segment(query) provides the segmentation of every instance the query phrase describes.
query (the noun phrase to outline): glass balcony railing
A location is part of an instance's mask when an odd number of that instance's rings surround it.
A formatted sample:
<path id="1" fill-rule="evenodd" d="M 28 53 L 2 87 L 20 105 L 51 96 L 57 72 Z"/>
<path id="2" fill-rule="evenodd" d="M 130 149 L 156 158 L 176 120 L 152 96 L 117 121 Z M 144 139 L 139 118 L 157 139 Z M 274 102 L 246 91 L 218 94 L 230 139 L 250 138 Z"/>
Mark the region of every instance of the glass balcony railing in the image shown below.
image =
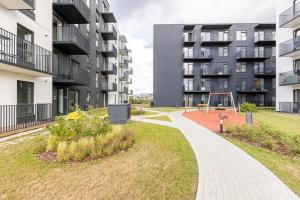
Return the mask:
<path id="1" fill-rule="evenodd" d="M 289 72 L 280 73 L 279 78 L 279 85 L 282 86 L 287 85 L 291 85 L 300 84 L 300 73 L 298 74 L 293 71 L 287 71 Z"/>
<path id="2" fill-rule="evenodd" d="M 294 53 L 298 51 L 299 49 L 300 51 L 300 36 L 298 36 L 294 38 L 280 44 L 279 47 L 279 55 L 282 56 L 292 56 L 293 54 Z"/>
<path id="3" fill-rule="evenodd" d="M 297 23 L 293 23 L 293 21 L 298 20 L 299 20 L 300 12 L 300 2 L 297 3 L 289 8 L 285 11 L 279 15 L 279 26 L 281 27 L 288 28 L 292 28 L 298 26 L 298 24 Z"/>

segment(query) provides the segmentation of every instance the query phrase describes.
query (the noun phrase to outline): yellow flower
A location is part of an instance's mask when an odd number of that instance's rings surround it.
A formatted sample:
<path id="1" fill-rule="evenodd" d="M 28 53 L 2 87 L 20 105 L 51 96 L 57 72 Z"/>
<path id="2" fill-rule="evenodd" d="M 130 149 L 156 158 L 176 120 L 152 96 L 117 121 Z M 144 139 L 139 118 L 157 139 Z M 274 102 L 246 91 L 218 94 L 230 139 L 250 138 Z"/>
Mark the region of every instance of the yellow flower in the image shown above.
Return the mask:
<path id="1" fill-rule="evenodd" d="M 66 120 L 77 120 L 83 118 L 83 114 L 77 111 L 71 113 L 66 116 Z"/>

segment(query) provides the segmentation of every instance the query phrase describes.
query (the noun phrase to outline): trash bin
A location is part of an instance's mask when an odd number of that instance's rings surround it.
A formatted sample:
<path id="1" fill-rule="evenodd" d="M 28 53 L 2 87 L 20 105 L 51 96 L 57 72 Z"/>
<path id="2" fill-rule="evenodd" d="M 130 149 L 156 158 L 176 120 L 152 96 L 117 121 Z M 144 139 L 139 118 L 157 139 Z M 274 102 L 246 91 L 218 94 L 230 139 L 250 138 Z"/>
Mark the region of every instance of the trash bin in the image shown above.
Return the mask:
<path id="1" fill-rule="evenodd" d="M 130 117 L 131 105 L 129 104 L 111 104 L 113 105 L 108 105 L 108 110 L 109 120 L 114 124 L 127 124 L 130 119 L 131 115 Z"/>

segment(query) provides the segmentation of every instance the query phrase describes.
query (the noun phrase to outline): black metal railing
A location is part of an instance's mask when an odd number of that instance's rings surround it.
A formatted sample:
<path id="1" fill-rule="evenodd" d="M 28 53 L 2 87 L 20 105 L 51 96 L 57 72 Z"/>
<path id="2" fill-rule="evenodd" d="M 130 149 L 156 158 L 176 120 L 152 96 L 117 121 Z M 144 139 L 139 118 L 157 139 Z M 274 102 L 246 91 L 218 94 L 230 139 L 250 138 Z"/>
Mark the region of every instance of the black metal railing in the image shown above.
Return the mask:
<path id="1" fill-rule="evenodd" d="M 53 118 L 52 115 L 52 104 L 21 104 L 19 105 L 0 105 L 0 133 L 3 133 L 13 131 L 30 127 L 47 123 L 51 122 Z"/>
<path id="2" fill-rule="evenodd" d="M 298 50 L 300 50 L 300 36 L 298 36 L 294 38 L 280 44 L 279 47 L 279 54 L 280 56 L 284 56 L 288 54 L 292 53 Z"/>
<path id="3" fill-rule="evenodd" d="M 112 83 L 102 82 L 101 85 L 101 91 L 108 92 L 116 92 L 117 90 L 117 85 L 116 83 Z"/>
<path id="4" fill-rule="evenodd" d="M 106 63 L 108 64 L 104 65 L 104 67 L 101 71 L 105 73 L 108 73 L 117 74 L 117 67 L 115 63 Z"/>
<path id="5" fill-rule="evenodd" d="M 285 25 L 291 21 L 295 19 L 300 16 L 300 9 L 299 11 L 300 2 L 296 3 L 296 4 L 289 8 L 281 14 L 279 16 L 279 26 L 281 27 Z"/>
<path id="6" fill-rule="evenodd" d="M 89 39 L 88 41 L 87 37 L 82 34 L 78 28 L 74 25 L 63 25 L 65 26 L 57 27 L 55 28 L 57 29 L 53 37 L 54 42 L 62 42 L 66 43 L 67 42 L 74 43 L 79 47 L 86 52 L 89 52 L 90 48 Z"/>
<path id="7" fill-rule="evenodd" d="M 25 69 L 44 73 L 51 74 L 52 72 L 52 53 L 49 51 L 33 43 L 23 39 L 12 33 L 0 28 L 0 62 L 3 63 L 16 66 Z"/>
<path id="8" fill-rule="evenodd" d="M 84 0 L 53 0 L 54 5 L 55 4 L 59 4 L 64 5 L 62 4 L 70 5 L 74 5 L 84 18 L 88 20 L 90 19 L 90 10 L 88 6 L 86 4 Z M 32 1 L 34 0 L 30 0 Z"/>
<path id="9" fill-rule="evenodd" d="M 300 84 L 300 75 L 295 73 L 294 71 L 287 71 L 289 72 L 280 73 L 279 78 L 279 84 L 280 86 L 287 85 Z"/>
<path id="10" fill-rule="evenodd" d="M 269 91 L 262 85 L 242 85 L 238 84 L 236 87 L 236 90 L 240 92 L 242 91 L 247 92 L 264 92 Z"/>
<path id="11" fill-rule="evenodd" d="M 202 38 L 202 40 L 200 41 L 205 42 L 229 42 L 230 41 L 229 37 L 222 37 L 216 36 L 212 36 L 209 38 Z"/>
<path id="12" fill-rule="evenodd" d="M 208 68 L 201 70 L 201 74 L 202 76 L 207 75 L 231 75 L 232 73 L 232 69 L 221 67 L 212 67 Z"/>
<path id="13" fill-rule="evenodd" d="M 119 80 L 122 81 L 128 81 L 129 79 L 129 78 L 128 74 L 124 73 L 120 75 Z"/>
<path id="14" fill-rule="evenodd" d="M 300 114 L 300 102 L 279 102 L 279 112 L 294 113 Z"/>
<path id="15" fill-rule="evenodd" d="M 239 58 L 265 58 L 265 52 L 261 52 L 249 51 L 251 52 L 247 51 L 240 51 L 236 52 L 236 57 Z"/>
<path id="16" fill-rule="evenodd" d="M 276 75 L 276 68 L 274 67 L 270 68 L 268 68 L 262 69 L 257 68 L 254 70 L 254 74 L 258 76 L 259 75 Z"/>

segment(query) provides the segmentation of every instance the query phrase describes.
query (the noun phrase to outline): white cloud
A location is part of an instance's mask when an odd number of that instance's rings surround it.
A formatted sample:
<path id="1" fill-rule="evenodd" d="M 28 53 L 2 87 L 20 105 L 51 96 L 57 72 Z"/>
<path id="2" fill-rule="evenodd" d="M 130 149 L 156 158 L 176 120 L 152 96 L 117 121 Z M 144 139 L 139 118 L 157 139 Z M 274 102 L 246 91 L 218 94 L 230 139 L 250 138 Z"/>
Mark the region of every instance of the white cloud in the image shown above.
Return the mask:
<path id="1" fill-rule="evenodd" d="M 111 7 L 118 20 L 118 26 L 121 32 L 127 35 L 130 47 L 133 52 L 133 67 L 134 71 L 133 82 L 133 89 L 135 93 L 152 92 L 153 82 L 153 70 L 152 72 L 153 54 L 152 44 L 153 42 L 153 24 L 176 23 L 174 24 L 187 23 L 239 23 L 247 22 L 268 23 L 275 22 L 275 0 L 187 0 L 110 0 Z"/>

